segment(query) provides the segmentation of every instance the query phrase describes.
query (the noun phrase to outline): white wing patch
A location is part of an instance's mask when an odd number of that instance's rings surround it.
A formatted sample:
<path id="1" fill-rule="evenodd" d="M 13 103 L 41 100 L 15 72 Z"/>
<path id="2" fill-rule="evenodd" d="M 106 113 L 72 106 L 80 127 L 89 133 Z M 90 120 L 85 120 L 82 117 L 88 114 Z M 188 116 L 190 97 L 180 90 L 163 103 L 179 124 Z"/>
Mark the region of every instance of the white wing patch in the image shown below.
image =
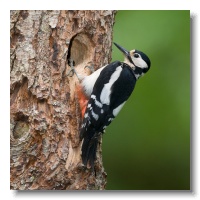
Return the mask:
<path id="1" fill-rule="evenodd" d="M 93 73 L 90 75 L 85 77 L 82 82 L 81 84 L 83 87 L 85 93 L 89 98 L 93 90 L 94 85 L 96 81 L 99 76 L 100 73 L 107 65 L 103 67 L 101 67 L 101 68 L 97 70 Z"/>
<path id="2" fill-rule="evenodd" d="M 99 119 L 99 116 L 95 113 L 94 112 L 92 109 L 91 113 L 93 117 L 96 121 Z"/>
<path id="3" fill-rule="evenodd" d="M 117 107 L 113 110 L 113 115 L 116 117 L 124 105 L 126 101 L 124 102 Z"/>
<path id="4" fill-rule="evenodd" d="M 104 84 L 104 86 L 101 93 L 100 98 L 102 104 L 110 105 L 108 104 L 110 104 L 110 100 L 111 88 L 114 82 L 118 79 L 120 75 L 122 70 L 122 66 L 118 66 L 120 67 L 117 67 L 114 73 L 112 74 L 108 83 Z"/>
<path id="5" fill-rule="evenodd" d="M 91 95 L 91 97 L 94 101 L 97 107 L 102 108 L 103 104 L 102 106 L 102 103 L 97 100 L 95 95 Z"/>

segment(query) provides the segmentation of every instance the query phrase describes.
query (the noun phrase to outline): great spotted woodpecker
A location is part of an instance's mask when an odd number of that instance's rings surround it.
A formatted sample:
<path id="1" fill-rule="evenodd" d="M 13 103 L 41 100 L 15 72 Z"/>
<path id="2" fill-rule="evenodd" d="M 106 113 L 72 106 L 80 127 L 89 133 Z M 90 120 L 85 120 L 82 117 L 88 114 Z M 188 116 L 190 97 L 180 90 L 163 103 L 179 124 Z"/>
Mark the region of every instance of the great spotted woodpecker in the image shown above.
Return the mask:
<path id="1" fill-rule="evenodd" d="M 106 128 L 113 120 L 117 115 L 122 108 L 134 89 L 136 82 L 140 76 L 144 75 L 150 68 L 151 63 L 149 58 L 142 51 L 134 50 L 128 51 L 119 45 L 114 43 L 117 48 L 122 51 L 125 56 L 124 62 L 116 61 L 109 64 L 105 66 L 100 68 L 96 71 L 90 75 L 85 77 L 81 82 L 78 93 L 79 93 L 79 99 L 82 110 L 82 114 L 83 120 L 80 132 L 80 139 L 83 140 L 82 149 L 82 160 L 84 165 L 90 164 L 91 167 L 94 168 L 94 163 L 96 159 L 96 152 L 99 138 L 104 132 Z"/>

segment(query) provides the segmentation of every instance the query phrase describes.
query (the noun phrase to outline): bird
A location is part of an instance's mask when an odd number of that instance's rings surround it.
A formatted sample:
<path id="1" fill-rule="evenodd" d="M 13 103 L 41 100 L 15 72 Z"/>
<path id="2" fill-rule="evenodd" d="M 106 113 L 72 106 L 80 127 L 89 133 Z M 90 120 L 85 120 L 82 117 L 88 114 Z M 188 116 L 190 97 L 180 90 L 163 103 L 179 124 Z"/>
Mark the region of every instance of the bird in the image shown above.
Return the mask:
<path id="1" fill-rule="evenodd" d="M 106 128 L 113 120 L 118 114 L 128 99 L 131 95 L 135 87 L 137 80 L 142 76 L 150 69 L 151 63 L 150 59 L 146 54 L 141 51 L 134 49 L 129 51 L 124 48 L 116 43 L 113 44 L 123 53 L 125 58 L 123 62 L 119 61 L 115 61 L 100 68 L 82 79 L 78 89 L 78 97 L 81 109 L 82 117 L 82 124 L 80 130 L 80 140 L 84 142 L 82 142 L 81 152 L 82 162 L 85 166 L 89 165 L 93 170 L 95 164 L 96 158 L 96 154 L 99 140 L 101 136 L 105 131 Z"/>

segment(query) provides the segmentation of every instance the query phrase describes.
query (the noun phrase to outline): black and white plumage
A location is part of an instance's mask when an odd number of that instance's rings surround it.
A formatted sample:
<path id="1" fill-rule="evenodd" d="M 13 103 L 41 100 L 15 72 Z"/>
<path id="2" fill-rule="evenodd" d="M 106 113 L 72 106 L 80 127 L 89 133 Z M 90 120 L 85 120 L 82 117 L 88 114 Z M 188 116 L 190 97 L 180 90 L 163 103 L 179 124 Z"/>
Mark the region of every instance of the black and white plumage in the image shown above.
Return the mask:
<path id="1" fill-rule="evenodd" d="M 83 138 L 82 151 L 82 156 L 83 164 L 87 165 L 88 162 L 93 169 L 96 158 L 96 153 L 98 142 L 99 137 L 105 130 L 105 129 L 112 121 L 117 115 L 131 94 L 134 89 L 137 79 L 148 71 L 150 67 L 150 61 L 148 57 L 142 52 L 137 50 L 133 50 L 129 52 L 120 46 L 114 43 L 124 54 L 125 58 L 124 62 L 116 61 L 101 68 L 96 71 L 92 74 L 84 78 L 82 82 L 82 85 L 85 95 L 89 97 L 89 99 L 82 124 L 80 134 L 81 141 Z"/>

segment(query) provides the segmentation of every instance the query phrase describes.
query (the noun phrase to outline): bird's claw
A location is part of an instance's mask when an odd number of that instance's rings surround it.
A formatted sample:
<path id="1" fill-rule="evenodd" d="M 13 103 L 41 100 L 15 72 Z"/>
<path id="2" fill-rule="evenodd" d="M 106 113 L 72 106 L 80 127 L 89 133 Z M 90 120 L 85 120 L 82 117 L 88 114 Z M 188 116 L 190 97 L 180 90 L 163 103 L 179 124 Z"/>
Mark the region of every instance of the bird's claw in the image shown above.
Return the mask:
<path id="1" fill-rule="evenodd" d="M 66 76 L 70 76 L 71 77 L 75 74 L 77 74 L 74 68 L 72 68 L 67 72 Z"/>
<path id="2" fill-rule="evenodd" d="M 71 59 L 68 60 L 68 65 L 70 66 L 70 70 L 67 72 L 66 76 L 72 77 L 74 74 L 76 75 L 79 81 L 79 82 L 84 78 L 79 77 L 79 76 L 76 71 L 75 68 L 75 64 L 73 60 Z M 84 69 L 87 68 L 91 71 L 92 74 L 95 70 L 94 69 L 94 65 L 89 65 L 91 66 L 85 66 Z"/>
<path id="3" fill-rule="evenodd" d="M 75 69 L 74 62 L 72 59 L 69 59 L 69 64 L 67 65 L 69 65 L 71 69 L 67 72 L 66 76 L 70 76 L 71 77 L 75 74 L 80 82 L 81 80 L 77 73 Z"/>

